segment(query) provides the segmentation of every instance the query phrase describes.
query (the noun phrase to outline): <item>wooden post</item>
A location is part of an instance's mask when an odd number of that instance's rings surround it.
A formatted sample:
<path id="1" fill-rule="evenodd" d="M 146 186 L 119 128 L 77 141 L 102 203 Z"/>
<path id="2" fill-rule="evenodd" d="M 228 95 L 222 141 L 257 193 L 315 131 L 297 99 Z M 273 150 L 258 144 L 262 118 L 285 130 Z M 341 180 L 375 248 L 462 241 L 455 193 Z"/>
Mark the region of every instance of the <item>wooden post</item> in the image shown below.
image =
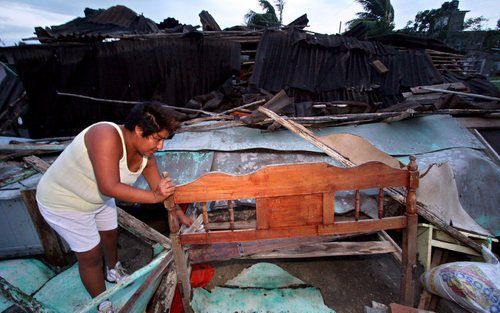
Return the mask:
<path id="1" fill-rule="evenodd" d="M 176 205 L 172 195 L 164 201 L 164 205 L 168 212 L 168 217 L 170 233 L 170 237 L 172 248 L 175 269 L 176 269 L 178 284 L 185 312 L 193 312 L 190 306 L 191 290 L 188 262 L 187 257 L 180 242 L 179 229 L 180 231 L 179 222 L 176 213 Z"/>
<path id="2" fill-rule="evenodd" d="M 210 228 L 208 216 L 206 205 L 206 202 L 202 202 L 202 210 L 203 220 L 204 224 L 205 232 L 209 232 Z"/>
<path id="3" fill-rule="evenodd" d="M 174 295 L 177 282 L 177 277 L 175 272 L 172 266 L 170 266 L 167 274 L 163 278 L 152 299 L 149 304 L 150 308 L 147 312 L 156 313 L 168 312 L 170 309 Z"/>
<path id="4" fill-rule="evenodd" d="M 409 184 L 406 200 L 407 211 L 406 211 L 408 227 L 403 232 L 402 263 L 401 288 L 400 303 L 413 307 L 414 305 L 415 278 L 416 262 L 416 242 L 418 217 L 416 213 L 416 188 L 418 188 L 418 184 L 419 174 L 415 156 L 410 156 L 410 162 L 407 169 L 410 171 Z"/>
<path id="5" fill-rule="evenodd" d="M 235 229 L 234 213 L 233 202 L 230 200 L 228 200 L 229 219 L 230 227 L 230 228 L 233 232 Z"/>
<path id="6" fill-rule="evenodd" d="M 11 284 L 6 280 L 0 276 L 0 293 L 7 299 L 13 302 L 18 306 L 25 312 L 51 313 L 56 313 L 53 310 L 46 307 L 41 303 L 34 298 L 24 292 Z"/>
<path id="7" fill-rule="evenodd" d="M 380 188 L 379 190 L 377 202 L 378 206 L 378 218 L 381 219 L 382 219 L 383 215 L 383 209 L 384 193 L 383 188 Z"/>
<path id="8" fill-rule="evenodd" d="M 360 205 L 360 192 L 361 191 L 357 190 L 355 192 L 355 209 L 354 216 L 356 221 L 360 220 L 359 219 Z"/>
<path id="9" fill-rule="evenodd" d="M 50 226 L 46 223 L 44 219 L 41 215 L 36 200 L 36 191 L 32 189 L 28 190 L 21 190 L 21 196 L 26 207 L 30 215 L 41 242 L 48 263 L 57 266 L 65 266 L 69 264 L 57 237 L 57 236 Z"/>

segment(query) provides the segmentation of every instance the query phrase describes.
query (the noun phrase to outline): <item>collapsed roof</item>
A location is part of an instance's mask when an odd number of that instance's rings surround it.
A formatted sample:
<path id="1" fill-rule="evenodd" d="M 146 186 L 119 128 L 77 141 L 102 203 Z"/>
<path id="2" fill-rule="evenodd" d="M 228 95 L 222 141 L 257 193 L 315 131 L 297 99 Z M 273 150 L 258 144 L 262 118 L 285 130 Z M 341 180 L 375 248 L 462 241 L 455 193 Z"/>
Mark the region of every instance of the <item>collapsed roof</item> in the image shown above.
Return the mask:
<path id="1" fill-rule="evenodd" d="M 143 34 L 159 32 L 160 30 L 155 22 L 145 17 L 122 5 L 118 5 L 105 9 L 99 9 L 97 10 L 88 8 L 84 9 L 85 17 L 79 17 L 63 25 L 41 28 L 43 27 L 36 27 L 35 32 L 40 42 L 45 43 L 49 43 L 55 41 L 73 41 L 77 39 L 80 41 L 84 40 L 89 41 L 99 41 L 105 38 L 134 34 Z"/>

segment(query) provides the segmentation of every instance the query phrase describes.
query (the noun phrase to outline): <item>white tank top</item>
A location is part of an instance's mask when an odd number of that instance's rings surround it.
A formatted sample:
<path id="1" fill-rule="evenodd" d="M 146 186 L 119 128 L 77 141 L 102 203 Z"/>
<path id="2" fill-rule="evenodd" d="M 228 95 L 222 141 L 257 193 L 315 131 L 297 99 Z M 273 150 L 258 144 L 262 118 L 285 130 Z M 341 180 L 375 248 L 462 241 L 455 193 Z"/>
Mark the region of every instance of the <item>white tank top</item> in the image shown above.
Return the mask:
<path id="1" fill-rule="evenodd" d="M 98 209 L 110 198 L 100 193 L 95 176 L 85 143 L 84 137 L 89 128 L 97 124 L 93 124 L 78 134 L 49 168 L 43 176 L 38 184 L 36 196 L 38 201 L 45 207 L 50 210 L 61 211 L 92 211 Z M 111 125 L 116 129 L 121 139 L 123 154 L 119 162 L 120 182 L 125 184 L 132 185 L 142 173 L 143 170 L 147 164 L 147 157 L 143 157 L 141 165 L 138 171 L 132 172 L 129 170 L 127 162 L 127 154 L 123 135 L 119 126 L 110 122 L 100 122 Z"/>

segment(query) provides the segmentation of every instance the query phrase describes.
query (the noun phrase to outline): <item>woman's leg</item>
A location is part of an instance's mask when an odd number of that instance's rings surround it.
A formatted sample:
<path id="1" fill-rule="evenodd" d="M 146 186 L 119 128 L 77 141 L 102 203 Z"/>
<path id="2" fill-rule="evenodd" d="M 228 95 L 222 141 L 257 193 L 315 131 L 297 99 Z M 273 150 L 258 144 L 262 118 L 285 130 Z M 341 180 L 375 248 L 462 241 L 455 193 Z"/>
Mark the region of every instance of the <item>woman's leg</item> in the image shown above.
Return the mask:
<path id="1" fill-rule="evenodd" d="M 74 252 L 78 260 L 79 271 L 81 279 L 85 287 L 91 296 L 91 297 L 95 297 L 105 291 L 105 286 L 104 282 L 103 269 L 102 256 L 101 243 L 96 246 L 89 251 L 81 252 Z"/>
<path id="2" fill-rule="evenodd" d="M 117 248 L 118 228 L 113 229 L 105 231 L 98 231 L 101 238 L 101 242 L 103 249 L 105 260 L 107 267 L 111 269 L 114 268 L 118 260 L 117 252 Z"/>

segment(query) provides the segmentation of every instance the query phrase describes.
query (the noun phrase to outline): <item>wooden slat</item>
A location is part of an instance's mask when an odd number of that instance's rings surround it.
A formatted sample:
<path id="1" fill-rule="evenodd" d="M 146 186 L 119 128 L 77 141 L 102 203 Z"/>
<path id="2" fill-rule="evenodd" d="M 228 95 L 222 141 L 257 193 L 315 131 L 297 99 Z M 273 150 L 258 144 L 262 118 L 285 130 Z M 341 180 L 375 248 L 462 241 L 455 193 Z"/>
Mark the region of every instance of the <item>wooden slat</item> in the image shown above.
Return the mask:
<path id="1" fill-rule="evenodd" d="M 256 254 L 248 257 L 252 259 L 273 258 L 304 258 L 319 257 L 334 256 L 357 255 L 388 253 L 396 252 L 395 247 L 390 242 L 382 241 L 368 241 L 366 242 L 333 242 L 321 243 L 298 247 L 298 248 L 286 250 L 281 250 L 273 252 Z"/>
<path id="2" fill-rule="evenodd" d="M 167 268 L 171 261 L 172 261 L 172 257 L 163 259 L 160 264 L 151 272 L 145 280 L 140 286 L 132 295 L 122 307 L 118 313 L 130 313 L 137 312 L 137 308 L 136 305 L 139 300 L 143 297 L 145 292 L 149 289 L 154 287 L 155 290 L 160 281 L 161 276 Z"/>
<path id="3" fill-rule="evenodd" d="M 380 188 L 379 191 L 377 200 L 378 214 L 378 218 L 381 219 L 383 215 L 383 206 L 384 196 L 384 192 L 382 188 Z"/>
<path id="4" fill-rule="evenodd" d="M 139 238 L 152 245 L 157 243 L 162 245 L 167 248 L 171 248 L 171 243 L 169 238 L 160 233 L 148 225 L 129 214 L 122 209 L 118 207 L 117 208 L 118 221 L 119 225 Z"/>
<path id="5" fill-rule="evenodd" d="M 234 212 L 233 204 L 231 200 L 228 200 L 229 219 L 229 221 L 231 230 L 235 230 Z"/>
<path id="6" fill-rule="evenodd" d="M 326 225 L 333 224 L 334 222 L 334 215 L 335 211 L 334 206 L 334 200 L 335 194 L 334 192 L 331 192 L 327 193 L 323 193 L 323 224 Z"/>
<path id="7" fill-rule="evenodd" d="M 396 169 L 379 162 L 371 162 L 352 168 L 340 168 L 324 163 L 314 163 L 268 166 L 250 174 L 239 176 L 235 176 L 217 172 L 205 174 L 195 181 L 181 186 L 177 186 L 174 196 L 176 203 L 185 203 L 250 198 L 263 198 L 276 196 L 297 195 L 330 192 L 334 190 L 347 190 L 406 186 L 408 179 L 408 171 Z"/>
<path id="8" fill-rule="evenodd" d="M 354 216 L 356 221 L 360 220 L 359 219 L 360 205 L 360 201 L 361 195 L 360 197 L 360 192 L 359 190 L 355 190 L 355 195 L 354 212 Z"/>
<path id="9" fill-rule="evenodd" d="M 208 233 L 203 233 L 180 235 L 181 244 L 205 244 L 220 243 L 241 242 L 270 239 L 283 238 L 303 237 L 321 235 L 349 234 L 356 233 L 375 232 L 375 231 L 391 229 L 400 229 L 406 227 L 407 223 L 404 216 L 386 218 L 381 220 L 370 220 L 339 222 L 329 226 L 319 225 L 311 225 L 281 228 L 264 230 L 215 231 Z"/>
<path id="10" fill-rule="evenodd" d="M 204 224 L 205 231 L 208 232 L 210 231 L 210 227 L 209 222 L 207 211 L 206 204 L 206 202 L 202 202 L 202 212 Z"/>
<path id="11" fill-rule="evenodd" d="M 313 237 L 303 238 L 298 237 L 294 238 L 289 238 L 262 240 L 246 242 L 223 243 L 207 245 L 191 245 L 189 253 L 189 258 L 192 263 L 203 263 L 215 261 L 223 261 L 238 258 L 250 257 L 255 254 L 264 253 L 285 249 L 290 249 L 302 245 L 308 245 L 342 239 L 354 236 L 350 234 L 344 235 L 317 236 Z"/>

